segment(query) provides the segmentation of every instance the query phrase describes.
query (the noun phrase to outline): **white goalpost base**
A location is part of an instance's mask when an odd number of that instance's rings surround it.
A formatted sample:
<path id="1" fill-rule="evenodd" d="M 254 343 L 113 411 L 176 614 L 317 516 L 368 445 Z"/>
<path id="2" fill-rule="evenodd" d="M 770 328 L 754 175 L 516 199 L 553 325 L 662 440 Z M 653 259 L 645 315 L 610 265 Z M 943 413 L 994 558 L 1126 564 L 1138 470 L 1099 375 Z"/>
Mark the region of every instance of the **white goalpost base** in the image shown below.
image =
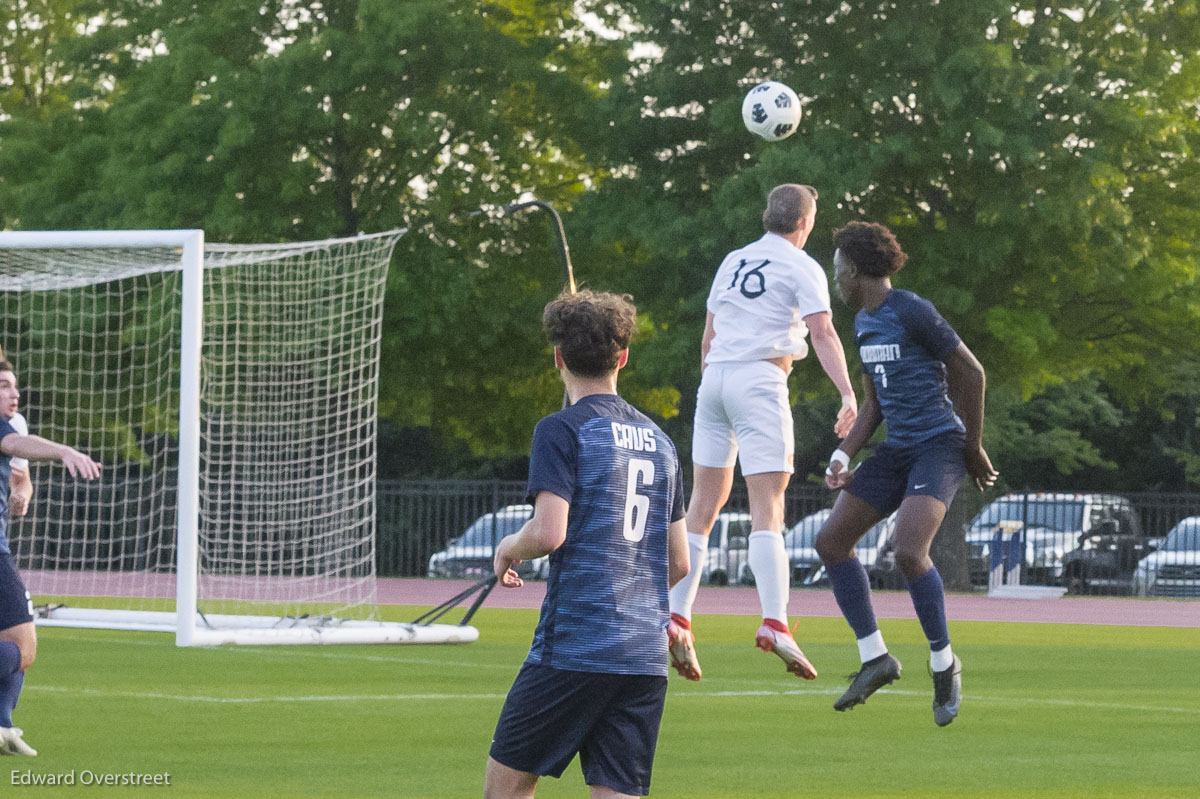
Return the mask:
<path id="1" fill-rule="evenodd" d="M 8 538 L 31 593 L 87 608 L 58 607 L 39 624 L 173 630 L 179 646 L 227 644 L 466 642 L 479 636 L 467 625 L 384 624 L 375 609 L 375 493 L 376 417 L 384 287 L 393 248 L 404 231 L 296 244 L 206 246 L 201 230 L 0 232 L 0 342 L 24 389 L 23 408 L 32 432 L 77 447 L 103 463 L 101 480 L 84 484 L 50 465 L 31 465 L 36 496 L 28 516 L 10 524 Z"/>
<path id="2" fill-rule="evenodd" d="M 479 630 L 469 625 L 393 623 L 352 620 L 293 618 L 270 616 L 219 615 L 198 616 L 192 634 L 191 646 L 311 644 L 410 644 L 468 643 L 478 640 Z M 50 608 L 36 620 L 39 627 L 60 627 L 176 633 L 178 625 L 177 614 L 164 611 L 125 611 L 118 614 L 103 609 L 63 607 Z"/>

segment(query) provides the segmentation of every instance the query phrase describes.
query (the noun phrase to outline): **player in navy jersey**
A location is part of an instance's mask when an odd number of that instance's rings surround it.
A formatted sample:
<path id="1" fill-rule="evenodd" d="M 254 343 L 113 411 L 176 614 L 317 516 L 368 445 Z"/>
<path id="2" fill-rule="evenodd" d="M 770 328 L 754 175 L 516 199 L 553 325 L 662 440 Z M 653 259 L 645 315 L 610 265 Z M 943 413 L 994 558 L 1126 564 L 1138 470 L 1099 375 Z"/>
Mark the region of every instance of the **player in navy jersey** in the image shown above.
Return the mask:
<path id="1" fill-rule="evenodd" d="M 930 302 L 909 291 L 892 289 L 890 277 L 901 269 L 907 259 L 891 231 L 879 224 L 853 222 L 835 232 L 835 282 L 839 295 L 857 309 L 855 335 L 864 377 L 863 403 L 853 428 L 833 455 L 825 477 L 828 487 L 843 489 L 815 542 L 839 605 L 857 639 L 862 668 L 852 676 L 849 688 L 833 705 L 839 711 L 863 703 L 876 690 L 900 677 L 900 664 L 888 651 L 875 619 L 866 570 L 855 556 L 853 547 L 871 526 L 896 510 L 895 547 L 897 564 L 907 583 L 921 627 L 930 641 L 935 723 L 944 727 L 957 716 L 961 693 L 961 660 L 951 651 L 941 577 L 929 557 L 930 545 L 965 474 L 982 490 L 992 485 L 998 476 L 982 446 L 985 374 L 979 362 Z M 848 462 L 863 449 L 881 422 L 886 423 L 888 437 L 858 468 L 851 470 Z"/>
<path id="2" fill-rule="evenodd" d="M 22 730 L 13 726 L 12 715 L 23 687 L 25 670 L 33 663 L 36 653 L 36 635 L 31 598 L 18 573 L 7 539 L 9 512 L 11 461 L 16 458 L 35 460 L 60 461 L 72 476 L 93 479 L 99 475 L 99 465 L 87 456 L 71 448 L 37 436 L 23 434 L 12 426 L 10 420 L 18 408 L 19 393 L 13 367 L 6 361 L 0 359 L 0 755 L 36 755 L 37 751 L 24 742 Z"/>
<path id="3" fill-rule="evenodd" d="M 549 554 L 550 568 L 546 593 L 531 649 L 509 693 L 496 728 L 485 775 L 484 797 L 532 797 L 540 775 L 560 776 L 577 753 L 592 797 L 638 796 L 647 794 L 666 690 L 668 590 L 689 571 L 681 470 L 673 442 L 649 419 L 616 394 L 617 371 L 626 364 L 636 311 L 626 296 L 582 291 L 563 294 L 545 308 L 543 323 L 572 405 L 538 422 L 531 447 L 528 488 L 534 516 L 519 531 L 500 540 L 493 564 L 501 587 L 519 587 L 522 583 L 511 564 Z"/>

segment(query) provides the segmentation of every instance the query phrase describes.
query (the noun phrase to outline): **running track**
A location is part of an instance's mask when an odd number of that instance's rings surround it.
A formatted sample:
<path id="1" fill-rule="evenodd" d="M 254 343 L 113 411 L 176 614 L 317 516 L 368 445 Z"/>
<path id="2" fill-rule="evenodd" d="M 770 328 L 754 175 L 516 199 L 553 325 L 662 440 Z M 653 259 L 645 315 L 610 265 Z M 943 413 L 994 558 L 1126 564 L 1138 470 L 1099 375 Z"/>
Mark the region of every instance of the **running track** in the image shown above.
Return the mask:
<path id="1" fill-rule="evenodd" d="M 1200 600 L 1185 600 L 1087 597 L 1040 600 L 1026 599 L 993 599 L 981 594 L 947 594 L 947 615 L 954 620 L 1186 627 L 1200 628 Z M 378 603 L 434 607 L 472 585 L 473 580 L 397 579 L 378 579 Z M 694 613 L 756 616 L 761 612 L 755 588 L 702 586 L 694 606 Z M 793 617 L 842 617 L 831 592 L 826 589 L 800 589 L 791 591 L 789 610 Z M 545 583 L 529 582 L 517 589 L 495 588 L 486 599 L 483 607 L 537 609 L 545 595 Z M 907 592 L 882 591 L 873 593 L 876 615 L 881 618 L 916 619 L 911 602 Z"/>

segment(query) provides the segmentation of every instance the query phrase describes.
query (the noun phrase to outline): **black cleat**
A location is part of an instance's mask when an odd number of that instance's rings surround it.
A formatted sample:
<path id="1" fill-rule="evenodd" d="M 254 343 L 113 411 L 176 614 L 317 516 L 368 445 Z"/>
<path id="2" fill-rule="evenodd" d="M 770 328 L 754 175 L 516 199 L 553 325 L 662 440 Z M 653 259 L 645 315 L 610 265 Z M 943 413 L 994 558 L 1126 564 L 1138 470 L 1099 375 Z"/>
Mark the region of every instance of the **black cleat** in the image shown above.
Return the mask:
<path id="1" fill-rule="evenodd" d="M 934 687 L 934 693 L 933 710 L 935 722 L 939 727 L 949 725 L 958 715 L 961 697 L 961 681 L 962 663 L 958 657 L 954 655 L 954 660 L 950 668 L 939 672 L 932 672 Z"/>
<path id="2" fill-rule="evenodd" d="M 847 676 L 851 684 L 845 692 L 833 705 L 835 710 L 845 711 L 859 704 L 864 704 L 867 698 L 879 689 L 899 679 L 901 675 L 901 663 L 890 654 L 886 653 L 864 664 L 859 671 Z"/>

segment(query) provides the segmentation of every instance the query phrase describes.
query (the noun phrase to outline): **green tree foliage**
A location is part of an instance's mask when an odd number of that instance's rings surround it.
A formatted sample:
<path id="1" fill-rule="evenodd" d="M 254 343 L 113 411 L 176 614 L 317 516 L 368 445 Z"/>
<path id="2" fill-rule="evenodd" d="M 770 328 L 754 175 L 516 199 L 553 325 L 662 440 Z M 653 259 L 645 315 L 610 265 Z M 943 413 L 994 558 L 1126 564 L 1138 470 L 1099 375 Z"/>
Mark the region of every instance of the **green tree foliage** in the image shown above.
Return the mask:
<path id="1" fill-rule="evenodd" d="M 1199 313 L 1195 232 L 1200 226 L 1200 181 L 1195 156 L 1200 140 L 1200 13 L 1195 2 L 1130 3 L 1106 0 L 1072 3 L 985 0 L 851 3 L 816 0 L 808 3 L 626 3 L 637 37 L 658 49 L 614 86 L 609 111 L 622 135 L 612 141 L 611 157 L 625 163 L 627 177 L 605 183 L 591 210 L 596 244 L 612 241 L 643 277 L 632 280 L 698 342 L 708 281 L 724 251 L 759 234 L 758 214 L 768 187 L 783 181 L 811 182 L 823 194 L 810 252 L 829 264 L 829 229 L 852 219 L 882 221 L 894 228 L 911 259 L 894 283 L 933 299 L 987 366 L 993 395 L 991 442 L 1013 473 L 1030 457 L 1069 471 L 1103 462 L 1097 447 L 1080 436 L 1109 400 L 1083 398 L 1093 388 L 1122 407 L 1155 406 L 1171 386 L 1167 364 L 1197 360 L 1194 338 Z M 740 129 L 740 100 L 750 85 L 767 78 L 785 81 L 806 101 L 799 134 L 777 145 L 757 141 Z M 665 367 L 687 396 L 698 377 L 693 357 Z M 801 374 L 802 396 L 829 389 L 827 383 L 812 363 Z M 1024 402 L 1059 385 L 1039 405 L 1047 414 L 1033 431 Z M 1018 430 L 1035 450 L 1009 448 L 1005 436 Z M 835 305 L 839 328 L 848 330 L 849 313 Z"/>
<path id="2" fill-rule="evenodd" d="M 508 221 L 466 217 L 471 210 L 510 202 L 530 191 L 565 208 L 595 173 L 572 134 L 603 79 L 624 59 L 620 48 L 597 37 L 574 18 L 574 3 L 513 0 L 352 0 L 348 2 L 124 0 L 100 4 L 48 0 L 20 3 L 15 11 L 8 73 L 40 57 L 41 83 L 22 77 L 2 82 L 0 129 L 0 202 L 6 226 L 24 228 L 204 228 L 209 240 L 239 242 L 312 239 L 408 226 L 389 282 L 384 347 L 383 413 L 402 426 L 433 426 L 443 446 L 463 438 L 481 455 L 521 451 L 539 414 L 556 406 L 560 396 L 538 323 L 541 308 L 563 285 L 547 221 L 528 215 Z"/>

